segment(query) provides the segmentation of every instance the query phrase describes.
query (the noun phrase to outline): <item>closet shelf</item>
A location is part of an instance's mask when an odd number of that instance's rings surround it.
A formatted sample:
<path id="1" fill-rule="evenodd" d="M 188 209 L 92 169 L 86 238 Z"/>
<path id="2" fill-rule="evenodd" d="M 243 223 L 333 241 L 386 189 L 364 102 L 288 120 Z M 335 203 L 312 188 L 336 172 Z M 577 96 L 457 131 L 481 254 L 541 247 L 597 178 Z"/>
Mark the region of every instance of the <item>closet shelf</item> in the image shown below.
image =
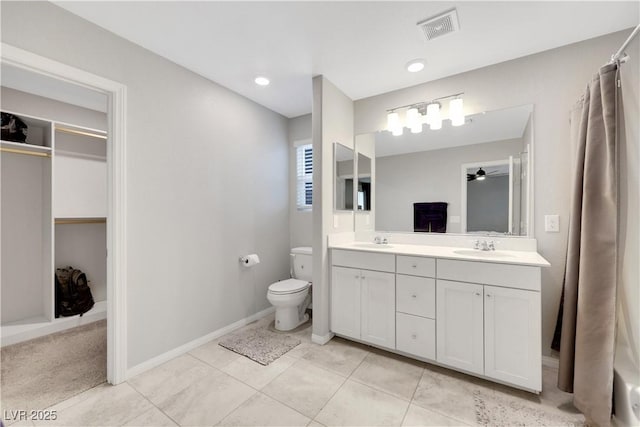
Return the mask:
<path id="1" fill-rule="evenodd" d="M 69 127 L 64 126 L 56 125 L 54 130 L 61 132 L 79 135 L 92 137 L 94 138 L 106 140 L 107 136 L 106 132 L 92 129 L 84 128 L 80 129 L 76 129 Z"/>
<path id="2" fill-rule="evenodd" d="M 11 141 L 0 141 L 0 151 L 10 153 L 28 155 L 40 157 L 51 157 L 51 153 L 52 151 L 51 147 L 34 145 L 30 144 L 13 142 Z"/>
<path id="3" fill-rule="evenodd" d="M 87 224 L 102 223 L 106 223 L 106 217 L 92 217 L 94 218 L 86 217 L 75 217 L 73 218 L 55 218 L 55 224 Z"/>

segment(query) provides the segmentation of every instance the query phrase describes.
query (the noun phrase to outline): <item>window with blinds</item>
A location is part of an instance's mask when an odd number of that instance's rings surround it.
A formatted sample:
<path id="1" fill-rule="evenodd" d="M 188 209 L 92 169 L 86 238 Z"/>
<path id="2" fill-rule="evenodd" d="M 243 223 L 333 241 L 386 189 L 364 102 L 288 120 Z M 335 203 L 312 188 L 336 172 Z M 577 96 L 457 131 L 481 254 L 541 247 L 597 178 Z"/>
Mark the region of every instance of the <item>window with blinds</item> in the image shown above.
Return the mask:
<path id="1" fill-rule="evenodd" d="M 297 208 L 301 210 L 312 208 L 312 194 L 313 182 L 312 178 L 313 174 L 313 152 L 311 144 L 296 146 L 297 168 Z"/>

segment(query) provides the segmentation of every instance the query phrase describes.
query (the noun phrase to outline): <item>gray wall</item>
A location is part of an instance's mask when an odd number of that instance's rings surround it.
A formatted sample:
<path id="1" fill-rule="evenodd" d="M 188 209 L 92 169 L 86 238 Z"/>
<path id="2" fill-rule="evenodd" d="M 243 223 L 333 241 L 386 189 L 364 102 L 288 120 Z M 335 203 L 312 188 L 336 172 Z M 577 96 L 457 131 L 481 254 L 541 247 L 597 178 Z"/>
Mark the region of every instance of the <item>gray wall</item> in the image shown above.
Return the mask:
<path id="1" fill-rule="evenodd" d="M 485 180 L 481 181 L 475 180 L 467 183 L 467 230 L 470 232 L 484 231 L 507 232 L 509 216 L 508 214 L 509 206 L 509 175 L 504 176 L 487 176 Z"/>
<path id="2" fill-rule="evenodd" d="M 291 247 L 306 246 L 312 246 L 312 210 L 298 210 L 296 206 L 296 151 L 293 145 L 296 141 L 307 140 L 311 141 L 311 114 L 299 117 L 289 119 L 288 124 L 289 129 L 288 136 L 290 147 L 290 188 L 290 231 Z"/>
<path id="3" fill-rule="evenodd" d="M 313 311 L 314 315 L 313 326 L 314 341 L 323 341 L 329 339 L 329 272 L 327 242 L 328 235 L 336 233 L 354 231 L 354 221 L 352 212 L 333 212 L 334 143 L 337 142 L 349 148 L 354 148 L 353 120 L 353 101 L 328 80 L 321 75 L 313 78 L 313 96 L 312 129 L 314 169 L 313 180 L 314 195 L 313 220 Z"/>
<path id="4" fill-rule="evenodd" d="M 127 85 L 127 169 L 128 361 L 128 366 L 132 367 L 268 307 L 266 292 L 270 283 L 289 276 L 289 178 L 287 121 L 284 117 L 48 3 L 34 2 L 2 2 L 2 41 Z M 262 263 L 251 270 L 241 270 L 237 256 L 253 252 L 260 254 Z"/>
<path id="5" fill-rule="evenodd" d="M 447 232 L 460 233 L 461 223 L 451 223 L 451 216 L 462 216 L 461 207 L 462 164 L 505 159 L 512 155 L 517 159 L 522 148 L 521 140 L 506 140 L 480 144 L 376 158 L 376 185 L 375 189 L 376 209 L 376 230 L 385 231 L 413 231 L 413 202 L 448 202 L 448 217 Z"/>
<path id="6" fill-rule="evenodd" d="M 630 33 L 631 29 L 464 73 L 424 84 L 356 101 L 355 106 L 355 134 L 371 132 L 384 129 L 386 125 L 386 110 L 394 106 L 411 104 L 426 97 L 430 99 L 464 91 L 465 109 L 468 114 L 520 105 L 534 104 L 534 166 L 535 233 L 539 251 L 553 266 L 542 271 L 543 351 L 548 354 L 556 319 L 562 285 L 566 248 L 570 185 L 569 110 L 582 94 L 587 82 L 620 46 Z M 561 233 L 544 233 L 544 214 L 560 214 Z M 629 79 L 638 80 L 638 65 L 627 64 L 623 65 L 623 72 L 628 74 Z M 630 171 L 625 177 L 638 177 L 637 162 L 629 164 Z M 637 201 L 634 209 L 632 203 L 628 208 L 635 214 L 636 224 L 627 223 L 628 227 L 637 230 Z M 637 268 L 629 266 L 628 279 L 634 279 L 637 287 Z M 629 197 L 630 203 L 637 199 L 637 186 L 636 194 Z M 637 92 L 629 95 L 637 104 Z M 633 254 L 633 246 L 627 246 Z M 637 239 L 637 231 L 633 239 Z"/>

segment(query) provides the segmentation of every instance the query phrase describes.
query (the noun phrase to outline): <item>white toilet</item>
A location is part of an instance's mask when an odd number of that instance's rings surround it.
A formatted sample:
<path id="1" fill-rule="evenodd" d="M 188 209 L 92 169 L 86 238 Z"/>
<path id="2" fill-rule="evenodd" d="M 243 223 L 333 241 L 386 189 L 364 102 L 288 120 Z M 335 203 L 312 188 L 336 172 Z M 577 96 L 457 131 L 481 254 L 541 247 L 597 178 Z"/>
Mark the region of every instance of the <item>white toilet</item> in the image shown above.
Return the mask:
<path id="1" fill-rule="evenodd" d="M 309 315 L 305 312 L 310 303 L 311 299 L 309 292 L 310 282 L 312 279 L 312 247 L 298 247 L 291 250 L 291 272 L 292 278 L 274 283 L 269 286 L 267 296 L 268 301 L 276 308 L 275 317 L 275 329 L 282 331 L 288 331 L 295 328 L 309 319 Z"/>

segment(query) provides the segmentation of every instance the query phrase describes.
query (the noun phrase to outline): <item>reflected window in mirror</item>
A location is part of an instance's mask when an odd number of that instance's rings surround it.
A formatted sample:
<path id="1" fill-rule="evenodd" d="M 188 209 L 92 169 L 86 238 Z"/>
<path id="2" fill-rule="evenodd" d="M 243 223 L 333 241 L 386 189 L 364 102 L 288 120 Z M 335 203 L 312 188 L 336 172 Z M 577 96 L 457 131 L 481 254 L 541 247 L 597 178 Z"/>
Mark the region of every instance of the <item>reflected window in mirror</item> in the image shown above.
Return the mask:
<path id="1" fill-rule="evenodd" d="M 357 195 L 357 211 L 370 211 L 371 209 L 372 192 L 371 179 L 371 159 L 363 154 L 358 152 L 358 172 Z"/>
<path id="2" fill-rule="evenodd" d="M 354 202 L 354 154 L 353 149 L 347 147 L 339 143 L 334 143 L 334 210 L 339 211 L 352 211 Z"/>
<path id="3" fill-rule="evenodd" d="M 467 230 L 467 206 L 463 205 L 461 180 L 466 187 L 466 173 L 461 177 L 462 164 L 477 164 L 476 169 L 467 172 L 476 174 L 481 165 L 486 173 L 490 161 L 513 159 L 511 214 L 511 226 L 491 227 L 487 225 L 477 228 L 487 228 L 479 232 L 510 233 L 523 236 L 531 235 L 531 201 L 530 187 L 532 179 L 529 163 L 529 155 L 533 148 L 533 104 L 467 115 L 465 126 L 455 127 L 445 120 L 440 130 L 432 131 L 425 127 L 422 133 L 404 132 L 402 136 L 394 136 L 386 130 L 373 134 L 375 141 L 375 229 L 379 231 L 398 232 L 415 232 L 414 203 L 447 203 L 446 228 L 438 227 L 439 232 L 445 229 L 447 233 L 476 233 L 471 229 Z M 421 223 L 417 229 L 426 229 Z M 431 231 L 435 230 L 432 222 Z"/>

